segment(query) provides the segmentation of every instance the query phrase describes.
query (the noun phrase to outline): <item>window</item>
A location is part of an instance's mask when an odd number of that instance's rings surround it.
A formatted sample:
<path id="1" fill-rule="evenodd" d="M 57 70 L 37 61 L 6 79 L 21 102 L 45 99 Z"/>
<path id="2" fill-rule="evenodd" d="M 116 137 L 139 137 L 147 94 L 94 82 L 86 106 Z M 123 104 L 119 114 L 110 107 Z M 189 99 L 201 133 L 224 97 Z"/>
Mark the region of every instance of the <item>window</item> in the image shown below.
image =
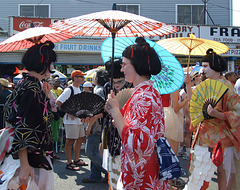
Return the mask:
<path id="1" fill-rule="evenodd" d="M 192 24 L 204 24 L 204 13 L 202 13 L 203 9 L 204 9 L 204 5 L 177 5 L 177 23 Z"/>
<path id="2" fill-rule="evenodd" d="M 50 17 L 50 5 L 44 5 L 40 4 L 42 5 L 19 5 L 19 16 L 25 16 L 42 17 Z"/>
<path id="3" fill-rule="evenodd" d="M 140 15 L 140 5 L 138 4 L 117 4 L 117 10 L 118 10 L 131 13 L 135 14 Z"/>

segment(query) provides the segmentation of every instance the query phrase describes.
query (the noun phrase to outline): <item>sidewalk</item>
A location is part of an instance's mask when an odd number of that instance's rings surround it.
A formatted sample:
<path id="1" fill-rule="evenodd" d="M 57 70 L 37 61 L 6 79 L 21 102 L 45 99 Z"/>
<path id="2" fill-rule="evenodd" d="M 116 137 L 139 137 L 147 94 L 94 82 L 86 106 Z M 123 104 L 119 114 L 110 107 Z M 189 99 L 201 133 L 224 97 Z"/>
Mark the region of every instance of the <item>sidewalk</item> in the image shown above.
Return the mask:
<path id="1" fill-rule="evenodd" d="M 65 169 L 66 163 L 65 164 L 66 160 L 65 154 L 61 152 L 61 153 L 56 154 L 61 157 L 60 158 L 59 160 L 54 160 L 54 176 L 55 190 L 80 190 L 78 189 L 85 190 L 108 190 L 108 186 L 107 184 L 99 183 L 95 183 L 91 184 L 87 183 L 82 183 L 82 179 L 89 176 L 90 170 L 90 163 L 89 159 L 85 156 L 84 150 L 81 150 L 81 157 L 85 162 L 89 164 L 89 166 L 83 166 L 80 171 L 73 171 Z M 217 176 L 215 175 L 211 182 L 209 187 L 208 190 L 216 190 L 218 189 L 217 180 Z M 186 172 L 187 174 L 188 168 L 188 160 L 184 160 L 182 157 L 178 157 L 180 161 L 182 166 Z M 187 183 L 188 175 L 180 177 Z"/>
<path id="2" fill-rule="evenodd" d="M 66 165 L 66 158 L 65 153 L 61 152 L 57 154 L 60 158 L 59 160 L 55 159 L 53 164 L 54 168 L 54 176 L 55 190 L 79 190 L 77 189 L 86 190 L 106 190 L 108 189 L 108 185 L 103 183 L 92 183 L 94 184 L 86 183 L 82 183 L 82 179 L 89 176 L 90 170 L 90 161 L 87 157 L 84 152 L 84 150 L 81 150 L 81 157 L 85 162 L 89 164 L 89 166 L 83 166 L 80 171 L 73 171 L 65 169 Z"/>

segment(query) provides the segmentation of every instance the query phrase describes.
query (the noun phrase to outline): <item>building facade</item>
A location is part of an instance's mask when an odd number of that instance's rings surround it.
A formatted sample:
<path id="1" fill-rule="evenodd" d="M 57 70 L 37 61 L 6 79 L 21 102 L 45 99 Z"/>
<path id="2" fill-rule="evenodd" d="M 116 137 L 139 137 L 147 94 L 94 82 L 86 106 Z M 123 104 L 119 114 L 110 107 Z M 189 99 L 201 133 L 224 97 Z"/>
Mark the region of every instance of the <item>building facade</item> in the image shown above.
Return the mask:
<path id="1" fill-rule="evenodd" d="M 171 24 L 178 27 L 179 31 L 176 33 L 168 36 L 151 38 L 157 40 L 173 37 L 187 37 L 189 33 L 193 33 L 198 37 L 222 42 L 229 46 L 230 50 L 224 56 L 227 60 L 229 64 L 229 70 L 235 70 L 239 65 L 240 27 L 232 27 L 232 0 L 180 0 L 171 0 L 167 2 L 152 0 L 145 1 L 141 0 L 121 0 L 117 1 L 105 0 L 86 1 L 76 0 L 24 0 L 19 1 L 15 0 L 8 1 L 6 0 L 1 0 L 0 13 L 0 29 L 3 29 L 0 33 L 0 42 L 8 37 L 18 32 L 30 27 L 31 21 L 36 26 L 41 26 L 48 23 L 48 24 L 60 19 L 69 18 L 95 12 L 103 11 L 112 9 L 112 4 L 117 2 L 117 9 L 133 13 L 166 23 Z M 95 38 L 77 37 L 57 43 L 55 49 L 58 54 L 58 63 L 65 73 L 72 67 L 88 70 L 89 66 L 82 65 L 103 65 L 100 52 L 101 44 L 104 39 L 100 38 Z M 19 50 L 21 51 L 0 53 L 0 76 L 5 73 L 10 74 L 14 72 L 16 66 L 21 68 L 21 58 L 25 50 Z M 199 57 L 192 57 L 191 64 L 195 65 L 201 58 Z M 183 65 L 185 63 L 185 57 L 181 56 L 177 57 Z M 46 22 L 34 21 L 34 18 L 49 20 Z"/>

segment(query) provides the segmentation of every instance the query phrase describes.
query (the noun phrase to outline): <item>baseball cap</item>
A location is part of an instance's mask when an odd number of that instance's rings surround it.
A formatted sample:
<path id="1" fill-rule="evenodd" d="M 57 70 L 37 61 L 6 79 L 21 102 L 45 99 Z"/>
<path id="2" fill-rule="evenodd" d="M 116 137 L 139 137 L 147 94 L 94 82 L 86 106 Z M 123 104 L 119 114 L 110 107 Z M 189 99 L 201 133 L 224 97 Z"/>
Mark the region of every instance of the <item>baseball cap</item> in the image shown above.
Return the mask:
<path id="1" fill-rule="evenodd" d="M 86 75 L 86 74 L 79 70 L 74 70 L 71 74 L 71 78 L 75 77 L 76 76 L 82 76 Z"/>
<path id="2" fill-rule="evenodd" d="M 86 87 L 93 87 L 93 85 L 89 82 L 88 81 L 83 84 L 83 88 Z"/>

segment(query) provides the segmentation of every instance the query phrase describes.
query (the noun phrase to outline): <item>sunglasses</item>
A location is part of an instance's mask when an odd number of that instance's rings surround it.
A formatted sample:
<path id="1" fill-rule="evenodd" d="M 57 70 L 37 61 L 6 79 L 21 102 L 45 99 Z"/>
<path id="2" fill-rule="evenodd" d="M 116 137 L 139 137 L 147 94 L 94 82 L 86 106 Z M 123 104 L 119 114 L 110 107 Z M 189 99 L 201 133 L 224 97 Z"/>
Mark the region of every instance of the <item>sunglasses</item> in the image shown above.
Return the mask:
<path id="1" fill-rule="evenodd" d="M 124 79 L 117 81 L 112 81 L 114 82 L 112 83 L 117 85 L 118 84 L 119 85 L 124 83 L 125 81 L 125 79 Z"/>
<path id="2" fill-rule="evenodd" d="M 84 76 L 74 76 L 77 78 L 84 78 Z"/>

